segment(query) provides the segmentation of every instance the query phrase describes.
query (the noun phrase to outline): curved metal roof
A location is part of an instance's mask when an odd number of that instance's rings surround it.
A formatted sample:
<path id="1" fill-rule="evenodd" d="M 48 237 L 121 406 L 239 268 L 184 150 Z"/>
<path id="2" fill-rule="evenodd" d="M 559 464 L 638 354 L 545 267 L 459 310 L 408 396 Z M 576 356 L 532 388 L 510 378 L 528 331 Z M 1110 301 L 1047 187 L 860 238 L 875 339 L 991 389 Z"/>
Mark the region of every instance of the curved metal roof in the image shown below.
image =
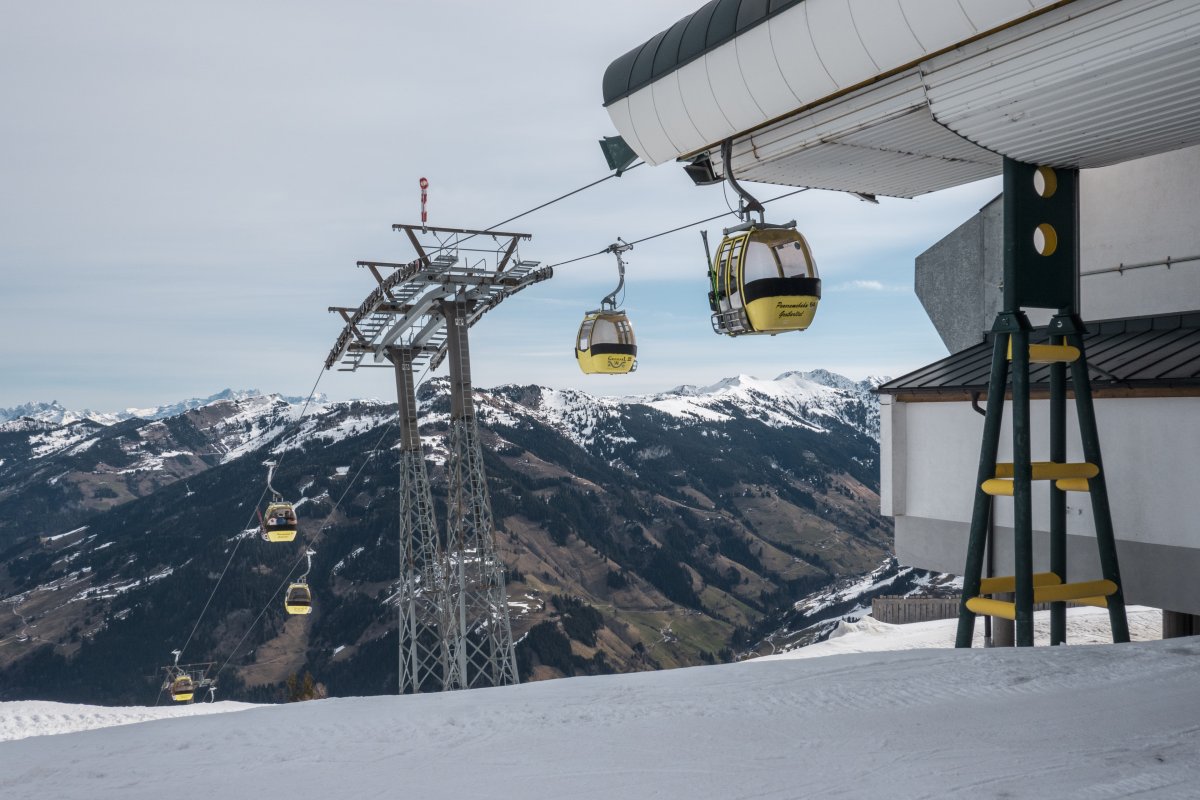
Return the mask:
<path id="1" fill-rule="evenodd" d="M 742 33 L 804 0 L 711 0 L 700 9 L 612 62 L 606 71 L 603 80 L 604 105 L 609 104 L 624 97 L 730 41 Z"/>
<path id="2" fill-rule="evenodd" d="M 1200 3 L 1195 0 L 714 0 L 612 63 L 604 78 L 605 107 L 615 127 L 635 153 L 651 165 L 707 155 L 718 175 L 729 169 L 743 180 L 883 195 L 909 197 L 998 174 L 1002 156 L 1056 166 L 1092 169 L 1200 143 Z M 732 164 L 724 165 L 719 146 L 732 140 Z"/>

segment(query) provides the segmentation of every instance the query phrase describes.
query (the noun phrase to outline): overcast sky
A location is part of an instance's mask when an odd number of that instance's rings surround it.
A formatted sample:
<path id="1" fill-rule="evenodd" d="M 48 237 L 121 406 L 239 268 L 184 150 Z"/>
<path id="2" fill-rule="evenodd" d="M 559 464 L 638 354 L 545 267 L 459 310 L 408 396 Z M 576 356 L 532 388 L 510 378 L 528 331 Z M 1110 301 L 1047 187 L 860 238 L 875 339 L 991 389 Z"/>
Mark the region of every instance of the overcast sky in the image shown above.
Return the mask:
<path id="1" fill-rule="evenodd" d="M 596 140 L 616 132 L 601 104 L 601 78 L 609 62 L 702 5 L 700 0 L 612 0 L 599 4 L 548 2 L 128 2 L 45 2 L 6 4 L 0 36 L 0 406 L 57 399 L 70 407 L 108 410 L 165 403 L 230 387 L 306 394 L 343 324 L 326 307 L 358 305 L 374 284 L 357 259 L 409 261 L 414 253 L 390 224 L 419 220 L 419 176 L 430 178 L 430 225 L 484 228 L 608 173 Z M 552 281 L 530 288 L 487 316 L 472 333 L 474 378 L 480 387 L 512 382 L 578 387 L 598 394 L 629 394 L 710 382 L 742 371 L 768 378 L 788 370 L 824 367 L 851 376 L 904 373 L 945 353 L 912 291 L 913 257 L 963 222 L 1000 190 L 998 178 L 909 201 L 885 199 L 876 207 L 844 195 L 814 191 L 769 206 L 770 219 L 797 220 L 813 246 L 826 290 L 815 324 L 805 334 L 727 339 L 710 332 L 702 245 L 696 228 L 647 242 L 628 254 L 627 308 L 639 338 L 639 370 L 629 377 L 582 376 L 573 359 L 572 342 L 580 317 L 615 285 L 615 260 L 607 255 L 560 268 Z M 677 164 L 643 167 L 505 227 L 534 235 L 520 250 L 525 259 L 554 263 L 710 216 L 727 208 L 721 187 L 695 188 Z M 318 389 L 334 397 L 391 397 L 394 387 L 386 370 L 325 374 Z M 788 189 L 750 185 L 761 199 Z M 734 219 L 709 224 L 711 237 Z"/>

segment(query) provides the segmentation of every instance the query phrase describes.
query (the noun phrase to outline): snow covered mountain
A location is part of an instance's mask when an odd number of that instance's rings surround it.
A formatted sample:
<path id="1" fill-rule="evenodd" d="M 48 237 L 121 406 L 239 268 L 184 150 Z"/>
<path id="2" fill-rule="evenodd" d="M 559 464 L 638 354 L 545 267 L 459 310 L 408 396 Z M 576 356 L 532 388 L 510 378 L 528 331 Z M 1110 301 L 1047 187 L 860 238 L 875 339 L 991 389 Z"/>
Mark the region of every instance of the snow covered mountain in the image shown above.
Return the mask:
<path id="1" fill-rule="evenodd" d="M 107 675 L 111 701 L 144 694 L 143 680 L 163 659 L 164 642 L 181 647 L 215 586 L 219 589 L 191 641 L 195 656 L 232 659 L 225 697 L 268 698 L 287 676 L 310 669 L 336 693 L 378 693 L 391 688 L 395 635 L 387 589 L 397 577 L 394 405 L 371 401 L 303 403 L 274 395 L 235 393 L 162 419 L 39 421 L 26 416 L 0 424 L 0 605 L 0 642 L 0 690 L 38 696 L 52 685 L 58 699 L 96 700 L 71 694 L 69 676 L 84 668 Z M 732 658 L 782 627 L 806 627 L 786 617 L 797 600 L 838 580 L 871 572 L 890 554 L 890 523 L 878 515 L 877 415 L 868 385 L 818 373 L 788 373 L 772 381 L 740 376 L 706 388 L 687 387 L 646 397 L 600 398 L 575 391 L 512 385 L 476 391 L 500 555 L 505 561 L 523 676 L 539 677 L 676 666 Z M 263 545 L 251 536 L 269 458 L 280 462 L 275 485 L 299 506 L 303 538 L 317 550 L 310 582 L 319 600 L 317 614 L 296 623 L 268 602 L 295 562 L 293 548 Z M 421 387 L 422 433 L 438 509 L 444 502 L 448 386 L 436 379 Z"/>
<path id="2" fill-rule="evenodd" d="M 263 396 L 258 389 L 234 390 L 228 388 L 205 398 L 192 398 L 167 405 L 145 408 L 130 407 L 118 412 L 100 412 L 87 409 L 79 411 L 69 410 L 56 401 L 49 402 L 33 402 L 9 408 L 0 408 L 0 423 L 22 420 L 51 425 L 61 426 L 85 420 L 108 426 L 129 419 L 157 420 L 178 415 L 187 411 L 222 401 L 239 401 Z M 283 396 L 284 401 L 294 404 L 303 404 L 306 398 Z M 321 402 L 326 399 L 324 395 L 319 395 L 313 399 Z"/>

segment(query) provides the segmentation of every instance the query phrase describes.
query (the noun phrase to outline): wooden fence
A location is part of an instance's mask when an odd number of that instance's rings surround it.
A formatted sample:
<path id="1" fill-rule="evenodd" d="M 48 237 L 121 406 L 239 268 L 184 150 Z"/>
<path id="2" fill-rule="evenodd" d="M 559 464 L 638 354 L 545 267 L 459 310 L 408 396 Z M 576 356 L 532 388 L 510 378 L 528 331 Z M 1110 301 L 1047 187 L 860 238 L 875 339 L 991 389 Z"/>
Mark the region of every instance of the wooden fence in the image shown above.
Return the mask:
<path id="1" fill-rule="evenodd" d="M 893 596 L 883 596 L 872 599 L 872 617 L 879 621 L 891 624 L 903 624 L 928 621 L 932 620 L 957 618 L 959 614 L 960 597 L 938 598 L 920 598 Z M 1051 607 L 1051 603 L 1040 603 L 1033 606 L 1033 611 L 1044 611 Z M 1066 606 L 1070 608 L 1077 607 L 1076 603 L 1068 602 Z"/>
<path id="2" fill-rule="evenodd" d="M 876 620 L 891 624 L 902 624 L 954 618 L 958 616 L 961 601 L 958 597 L 942 598 L 877 597 L 872 599 L 872 615 Z"/>

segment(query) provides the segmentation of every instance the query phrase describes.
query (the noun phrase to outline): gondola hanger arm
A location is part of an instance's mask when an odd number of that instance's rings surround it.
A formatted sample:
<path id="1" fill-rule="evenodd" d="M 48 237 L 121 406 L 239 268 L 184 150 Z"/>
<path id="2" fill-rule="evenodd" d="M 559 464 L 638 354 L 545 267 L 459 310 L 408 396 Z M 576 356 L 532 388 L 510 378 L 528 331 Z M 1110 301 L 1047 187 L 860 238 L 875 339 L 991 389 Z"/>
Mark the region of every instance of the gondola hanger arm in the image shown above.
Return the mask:
<path id="1" fill-rule="evenodd" d="M 282 497 L 274 488 L 272 482 L 275 469 L 277 465 L 277 461 L 268 461 L 264 464 L 269 468 L 267 480 L 268 489 L 272 494 L 272 500 L 278 500 Z"/>
<path id="2" fill-rule="evenodd" d="M 749 213 L 758 212 L 760 223 L 765 221 L 765 207 L 737 182 L 732 165 L 732 139 L 728 139 L 723 142 L 721 147 L 723 167 L 726 180 L 738 195 L 740 199 L 737 215 L 744 221 L 748 221 Z"/>
<path id="3" fill-rule="evenodd" d="M 632 245 L 617 236 L 617 242 L 609 246 L 605 251 L 615 254 L 618 262 L 619 282 L 616 288 L 601 300 L 601 309 L 615 310 L 617 306 L 617 298 L 624 288 L 625 272 L 625 263 L 623 259 L 623 254 L 632 249 Z"/>

